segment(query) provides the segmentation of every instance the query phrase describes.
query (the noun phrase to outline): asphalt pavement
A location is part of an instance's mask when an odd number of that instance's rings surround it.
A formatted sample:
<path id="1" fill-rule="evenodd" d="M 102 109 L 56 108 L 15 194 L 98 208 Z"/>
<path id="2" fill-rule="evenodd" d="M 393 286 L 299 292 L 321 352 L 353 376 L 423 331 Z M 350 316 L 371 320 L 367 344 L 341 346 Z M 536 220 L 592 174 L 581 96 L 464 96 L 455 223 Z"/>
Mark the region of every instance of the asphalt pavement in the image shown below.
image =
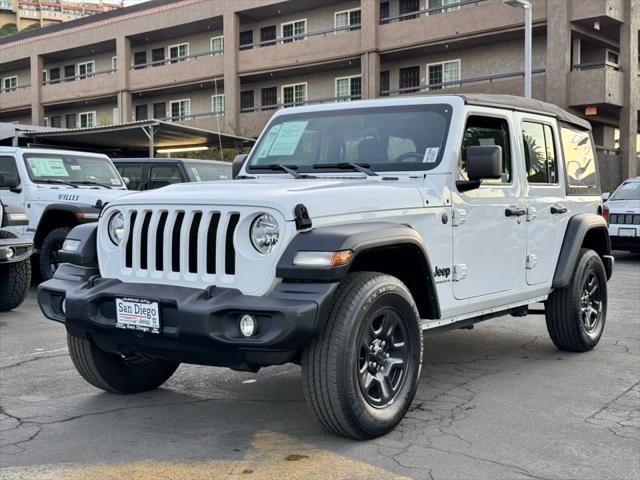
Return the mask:
<path id="1" fill-rule="evenodd" d="M 556 351 L 548 337 L 543 316 L 502 317 L 478 324 L 474 330 L 459 330 L 426 339 L 422 380 L 413 406 L 400 426 L 387 436 L 368 442 L 349 441 L 324 432 L 304 402 L 299 366 L 291 365 L 267 368 L 254 375 L 217 368 L 182 365 L 166 385 L 157 391 L 133 396 L 110 395 L 94 389 L 80 378 L 69 359 L 64 326 L 45 319 L 37 306 L 34 290 L 18 310 L 0 314 L 0 479 L 190 479 L 381 479 L 406 477 L 420 479 L 640 479 L 640 256 L 620 253 L 609 289 L 609 311 L 603 339 L 595 350 L 581 354 Z"/>

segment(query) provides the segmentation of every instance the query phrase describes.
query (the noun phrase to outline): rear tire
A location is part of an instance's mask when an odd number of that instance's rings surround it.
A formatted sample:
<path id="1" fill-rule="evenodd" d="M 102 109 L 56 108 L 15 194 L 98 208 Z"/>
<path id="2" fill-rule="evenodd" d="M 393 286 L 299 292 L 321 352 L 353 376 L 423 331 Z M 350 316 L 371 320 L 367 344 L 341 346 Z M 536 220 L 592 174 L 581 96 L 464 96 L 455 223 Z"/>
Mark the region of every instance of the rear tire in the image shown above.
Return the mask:
<path id="1" fill-rule="evenodd" d="M 70 227 L 61 227 L 53 230 L 47 234 L 40 249 L 39 256 L 40 275 L 42 282 L 52 278 L 59 264 L 58 253 L 72 228 Z"/>
<path id="2" fill-rule="evenodd" d="M 302 353 L 302 372 L 305 397 L 324 428 L 336 434 L 355 439 L 369 439 L 388 433 L 400 422 L 411 404 L 417 389 L 422 363 L 422 333 L 419 315 L 413 299 L 406 286 L 397 278 L 384 274 L 368 272 L 358 272 L 348 275 L 335 292 L 326 326 Z"/>
<path id="3" fill-rule="evenodd" d="M 8 311 L 18 307 L 24 300 L 28 292 L 31 281 L 31 264 L 30 257 L 20 262 L 8 263 L 0 266 L 0 297 L 0 312 L 4 311 Z M 14 234 L 7 231 L 0 231 L 0 238 L 8 239 L 9 238 L 19 238 Z"/>
<path id="4" fill-rule="evenodd" d="M 554 290 L 547 300 L 545 308 L 546 323 L 549 334 L 555 346 L 560 350 L 578 352 L 584 352 L 590 350 L 596 346 L 600 339 L 605 325 L 607 308 L 607 276 L 602 260 L 595 251 L 588 249 L 581 249 L 570 283 L 565 287 Z"/>
<path id="5" fill-rule="evenodd" d="M 167 381 L 179 366 L 178 362 L 151 357 L 141 356 L 124 356 L 103 351 L 90 340 L 73 336 L 68 334 L 67 341 L 70 355 L 76 369 L 89 384 L 108 392 L 120 394 L 133 394 L 148 391 L 155 389 Z"/>

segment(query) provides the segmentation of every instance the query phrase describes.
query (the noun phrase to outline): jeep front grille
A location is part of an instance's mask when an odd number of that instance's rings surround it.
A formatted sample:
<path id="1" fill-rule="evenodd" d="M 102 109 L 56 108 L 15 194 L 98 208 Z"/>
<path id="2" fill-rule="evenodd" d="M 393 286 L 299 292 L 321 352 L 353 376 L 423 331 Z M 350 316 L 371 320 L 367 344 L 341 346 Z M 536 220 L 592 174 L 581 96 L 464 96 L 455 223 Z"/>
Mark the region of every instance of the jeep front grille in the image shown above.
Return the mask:
<path id="1" fill-rule="evenodd" d="M 608 219 L 610 224 L 631 224 L 640 225 L 640 214 L 622 213 L 617 214 L 610 214 Z"/>
<path id="2" fill-rule="evenodd" d="M 232 211 L 194 209 L 186 208 L 153 210 L 149 209 L 130 210 L 126 212 L 126 240 L 121 247 L 124 258 L 124 267 L 142 275 L 147 274 L 154 275 L 187 277 L 191 275 L 210 276 L 222 273 L 230 276 L 236 273 L 236 254 L 234 244 L 234 234 L 240 219 L 240 214 Z"/>

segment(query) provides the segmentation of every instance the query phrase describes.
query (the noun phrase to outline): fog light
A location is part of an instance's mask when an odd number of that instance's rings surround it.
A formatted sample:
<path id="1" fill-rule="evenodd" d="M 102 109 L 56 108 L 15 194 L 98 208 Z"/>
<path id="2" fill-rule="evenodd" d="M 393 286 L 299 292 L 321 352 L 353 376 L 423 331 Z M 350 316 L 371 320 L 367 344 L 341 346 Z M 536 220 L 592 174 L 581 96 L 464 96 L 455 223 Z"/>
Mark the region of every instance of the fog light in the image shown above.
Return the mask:
<path id="1" fill-rule="evenodd" d="M 257 323 L 255 318 L 251 315 L 245 314 L 240 319 L 239 323 L 239 327 L 241 334 L 245 337 L 250 337 L 254 335 L 256 331 Z"/>
<path id="2" fill-rule="evenodd" d="M 76 253 L 82 241 L 78 240 L 72 239 L 67 238 L 64 242 L 62 247 L 62 251 L 69 253 Z"/>
<path id="3" fill-rule="evenodd" d="M 12 247 L 8 247 L 5 253 L 5 259 L 8 260 L 9 260 L 14 257 L 15 253 L 14 249 Z"/>

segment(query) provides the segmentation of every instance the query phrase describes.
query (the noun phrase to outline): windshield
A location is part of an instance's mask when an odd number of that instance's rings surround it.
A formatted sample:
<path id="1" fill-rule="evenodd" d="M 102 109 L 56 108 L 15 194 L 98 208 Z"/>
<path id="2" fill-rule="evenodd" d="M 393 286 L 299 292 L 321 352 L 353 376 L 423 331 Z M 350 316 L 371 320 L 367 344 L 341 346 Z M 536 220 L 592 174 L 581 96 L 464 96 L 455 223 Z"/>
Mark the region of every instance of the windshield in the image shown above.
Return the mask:
<path id="1" fill-rule="evenodd" d="M 75 185 L 98 185 L 110 188 L 123 186 L 121 179 L 115 168 L 108 159 L 100 157 L 79 156 L 64 154 L 25 154 L 24 157 L 29 176 L 33 182 L 70 184 Z"/>
<path id="2" fill-rule="evenodd" d="M 247 168 L 279 164 L 295 168 L 300 172 L 328 171 L 318 165 L 352 163 L 369 166 L 372 170 L 385 171 L 416 170 L 430 170 L 441 162 L 452 110 L 451 105 L 431 104 L 427 105 L 395 106 L 348 109 L 284 115 L 275 118 L 252 151 Z M 262 173 L 266 170 L 254 168 Z"/>
<path id="3" fill-rule="evenodd" d="M 231 179 L 231 165 L 227 165 L 213 164 L 209 165 L 197 163 L 184 163 L 188 174 L 189 180 L 194 182 L 201 181 L 205 181 L 226 180 Z"/>
<path id="4" fill-rule="evenodd" d="M 622 184 L 614 193 L 609 200 L 640 200 L 640 182 L 628 182 Z"/>

